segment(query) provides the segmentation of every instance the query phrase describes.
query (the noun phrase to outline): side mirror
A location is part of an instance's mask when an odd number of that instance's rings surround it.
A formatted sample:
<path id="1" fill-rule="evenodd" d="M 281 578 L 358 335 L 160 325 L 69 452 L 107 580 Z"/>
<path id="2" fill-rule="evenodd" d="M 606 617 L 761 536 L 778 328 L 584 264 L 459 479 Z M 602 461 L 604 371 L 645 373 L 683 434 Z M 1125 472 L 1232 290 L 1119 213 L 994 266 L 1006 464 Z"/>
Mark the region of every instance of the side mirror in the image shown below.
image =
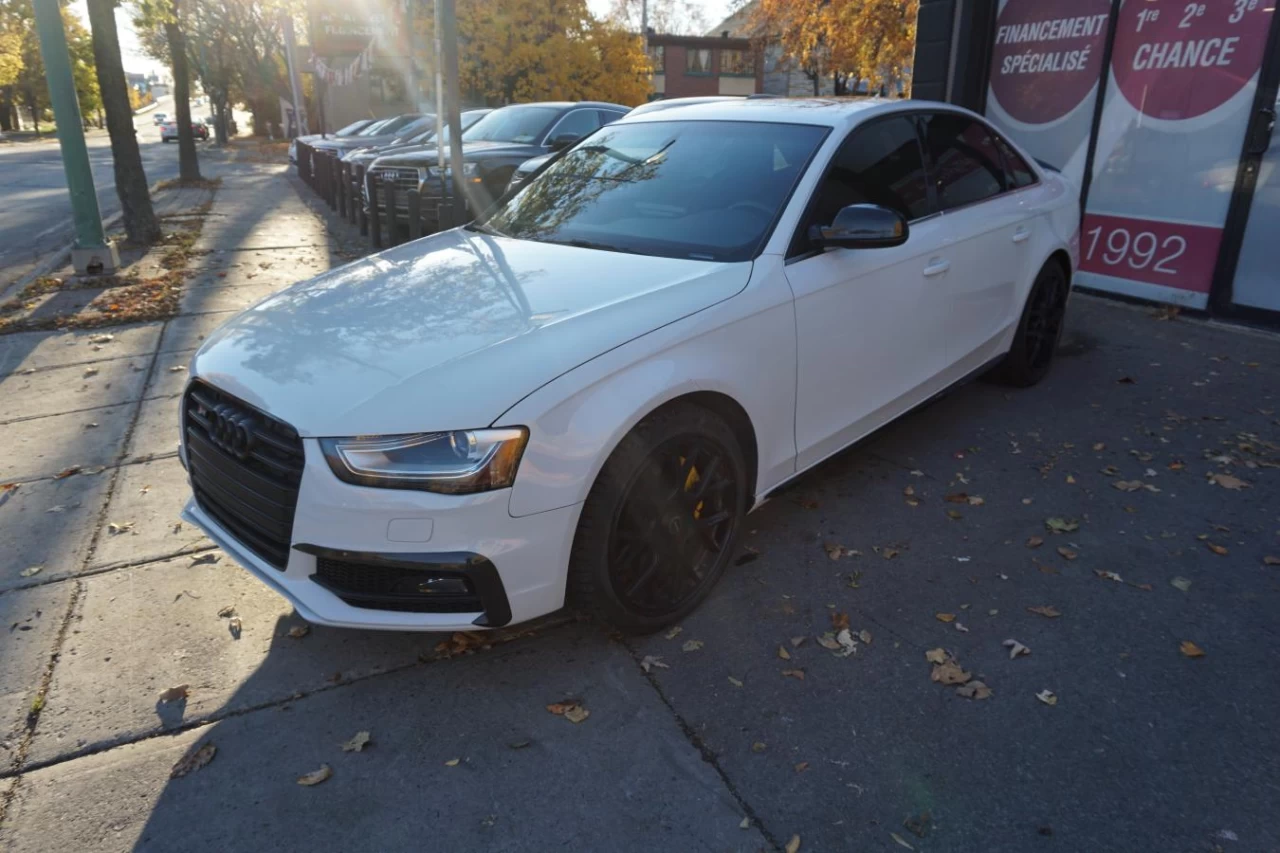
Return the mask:
<path id="1" fill-rule="evenodd" d="M 551 138 L 546 145 L 553 151 L 561 151 L 572 146 L 582 139 L 580 135 L 569 133 L 564 133 Z"/>
<path id="2" fill-rule="evenodd" d="M 907 240 L 909 233 L 908 223 L 900 213 L 878 205 L 868 204 L 854 204 L 841 209 L 830 226 L 810 226 L 809 233 L 810 241 L 820 247 L 869 248 L 891 247 L 901 245 Z"/>

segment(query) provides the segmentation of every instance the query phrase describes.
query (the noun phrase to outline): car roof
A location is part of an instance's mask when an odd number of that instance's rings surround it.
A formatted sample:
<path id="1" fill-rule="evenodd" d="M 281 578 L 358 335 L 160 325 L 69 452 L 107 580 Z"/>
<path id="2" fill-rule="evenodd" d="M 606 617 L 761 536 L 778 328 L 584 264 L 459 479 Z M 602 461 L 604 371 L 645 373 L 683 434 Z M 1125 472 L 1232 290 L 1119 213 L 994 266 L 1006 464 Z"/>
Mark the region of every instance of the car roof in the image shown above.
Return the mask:
<path id="1" fill-rule="evenodd" d="M 631 108 L 620 104 L 596 101 L 546 101 L 542 102 L 518 103 L 506 105 L 506 107 L 548 107 L 560 109 L 581 108 L 601 108 L 628 112 Z"/>
<path id="2" fill-rule="evenodd" d="M 836 127 L 849 127 L 875 115 L 908 110 L 935 109 L 958 110 L 954 105 L 928 101 L 878 98 L 841 99 L 835 98 L 738 99 L 685 105 L 676 110 L 661 110 L 624 117 L 614 124 L 654 121 L 681 121 L 698 120 L 721 121 L 743 121 L 803 124 Z"/>

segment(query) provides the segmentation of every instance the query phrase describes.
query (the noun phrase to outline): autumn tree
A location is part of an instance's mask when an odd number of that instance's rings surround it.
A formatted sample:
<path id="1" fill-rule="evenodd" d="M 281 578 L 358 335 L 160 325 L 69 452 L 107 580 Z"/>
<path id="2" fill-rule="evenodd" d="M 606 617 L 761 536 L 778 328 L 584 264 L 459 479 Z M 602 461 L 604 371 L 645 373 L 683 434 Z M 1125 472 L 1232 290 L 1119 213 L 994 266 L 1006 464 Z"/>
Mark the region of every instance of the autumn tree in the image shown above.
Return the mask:
<path id="1" fill-rule="evenodd" d="M 25 18 L 20 14 L 19 5 L 15 0 L 0 0 L 0 131 L 11 131 L 15 129 L 13 117 L 17 96 L 16 87 L 24 67 L 23 50 L 27 31 L 33 26 L 30 17 Z"/>
<path id="2" fill-rule="evenodd" d="M 795 2 L 791 0 L 760 0 L 749 20 L 756 39 L 778 42 L 784 59 L 790 61 L 812 81 L 815 95 L 820 94 L 822 81 L 831 77 L 836 95 L 850 94 L 864 79 L 872 91 L 896 84 L 909 88 L 909 70 L 914 49 L 919 0 L 817 0 L 813 2 Z"/>
<path id="3" fill-rule="evenodd" d="M 640 32 L 643 14 L 641 5 L 647 1 L 647 26 L 656 33 L 683 35 L 701 35 L 706 31 L 709 24 L 700 6 L 688 0 L 613 0 L 607 18 L 612 23 L 630 32 Z"/>
<path id="4" fill-rule="evenodd" d="M 190 110 L 191 80 L 186 27 L 187 17 L 182 0 L 135 0 L 135 24 L 141 29 L 163 32 L 173 77 L 174 118 L 177 127 L 179 150 L 179 176 L 182 181 L 199 181 L 200 175 Z"/>
<path id="5" fill-rule="evenodd" d="M 584 0 L 457 0 L 459 43 L 459 74 L 462 87 L 473 99 L 499 105 L 521 101 L 558 100 L 602 100 L 633 105 L 646 101 L 649 89 L 649 67 L 639 35 L 627 32 L 615 23 L 598 21 L 591 15 Z M 430 21 L 424 21 L 425 44 L 431 44 Z"/>
<path id="6" fill-rule="evenodd" d="M 10 101 L 26 107 L 31 114 L 37 133 L 40 128 L 40 118 L 50 106 L 48 87 L 30 0 L 12 5 L 11 11 L 16 14 L 17 22 L 14 27 L 5 29 L 11 36 L 17 35 L 17 55 L 5 62 L 9 67 L 16 70 L 9 95 Z M 69 57 L 81 113 L 86 120 L 101 107 L 98 84 L 94 70 L 94 57 L 90 34 L 76 15 L 64 7 L 62 15 Z"/>
<path id="7" fill-rule="evenodd" d="M 133 243 L 148 244 L 160 239 L 161 233 L 153 208 L 133 122 L 133 106 L 123 66 L 115 19 L 116 0 L 86 0 L 92 31 L 92 43 L 110 138 L 117 195 L 120 200 L 126 234 Z"/>

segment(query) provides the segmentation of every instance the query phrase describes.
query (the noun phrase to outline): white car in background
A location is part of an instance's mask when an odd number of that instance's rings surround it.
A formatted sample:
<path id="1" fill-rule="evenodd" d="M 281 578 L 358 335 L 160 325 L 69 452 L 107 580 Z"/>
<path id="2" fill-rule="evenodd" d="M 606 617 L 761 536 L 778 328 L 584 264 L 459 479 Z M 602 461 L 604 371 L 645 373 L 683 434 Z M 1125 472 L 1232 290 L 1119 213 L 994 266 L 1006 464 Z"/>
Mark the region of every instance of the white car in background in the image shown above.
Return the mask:
<path id="1" fill-rule="evenodd" d="M 705 598 L 735 557 L 746 514 L 788 480 L 968 377 L 990 370 L 1014 386 L 1031 385 L 1047 374 L 1058 342 L 1078 251 L 1079 191 L 1058 173 L 1041 168 L 976 114 L 929 101 L 757 101 L 713 103 L 622 119 L 593 133 L 477 221 L 358 261 L 271 296 L 221 327 L 194 356 L 182 411 L 182 455 L 194 493 L 183 515 L 314 623 L 416 631 L 491 628 L 535 618 L 570 603 L 629 633 L 654 631 L 683 617 Z"/>

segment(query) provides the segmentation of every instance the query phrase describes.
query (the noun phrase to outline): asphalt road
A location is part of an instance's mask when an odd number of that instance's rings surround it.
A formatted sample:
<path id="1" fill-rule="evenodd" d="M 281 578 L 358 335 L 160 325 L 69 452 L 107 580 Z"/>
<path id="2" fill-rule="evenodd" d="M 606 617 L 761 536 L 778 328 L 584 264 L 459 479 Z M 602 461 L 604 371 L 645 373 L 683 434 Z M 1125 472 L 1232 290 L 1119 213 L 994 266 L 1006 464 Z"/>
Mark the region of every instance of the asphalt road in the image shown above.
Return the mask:
<path id="1" fill-rule="evenodd" d="M 74 237 L 70 203 L 59 145 L 54 140 L 0 145 L 0 187 L 4 187 L 4 204 L 0 206 L 0 288 L 22 276 L 44 255 L 64 245 Z M 136 116 L 134 122 L 141 148 L 144 167 L 149 182 L 175 177 L 178 172 L 178 147 L 174 144 L 165 145 L 160 142 L 160 129 L 153 121 L 157 112 L 173 115 L 173 97 L 160 98 L 158 109 Z M 94 131 L 86 138 L 102 216 L 106 218 L 121 208 L 116 192 L 110 141 L 106 132 Z M 209 111 L 207 106 L 192 106 L 192 117 L 203 118 Z"/>

